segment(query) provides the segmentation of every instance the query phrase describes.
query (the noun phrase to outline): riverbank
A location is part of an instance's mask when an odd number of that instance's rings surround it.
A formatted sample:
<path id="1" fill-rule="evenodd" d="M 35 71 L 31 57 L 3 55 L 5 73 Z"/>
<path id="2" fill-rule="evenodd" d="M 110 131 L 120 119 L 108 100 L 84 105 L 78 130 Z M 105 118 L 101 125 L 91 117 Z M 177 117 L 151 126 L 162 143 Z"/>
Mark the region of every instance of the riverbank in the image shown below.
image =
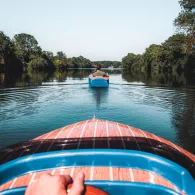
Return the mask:
<path id="1" fill-rule="evenodd" d="M 31 71 L 19 73 L 15 72 L 16 73 L 12 73 L 0 72 L 0 87 L 3 88 L 21 87 L 32 86 L 41 86 L 43 82 L 49 82 L 66 83 L 68 79 L 75 80 L 80 79 L 81 81 L 89 75 L 94 69 L 68 69 L 62 72 L 56 71 Z M 114 69 L 104 69 L 104 71 L 109 73 L 110 77 L 110 82 L 117 84 L 118 80 L 117 82 L 115 75 L 121 75 L 123 80 L 129 82 L 142 83 L 149 86 L 162 86 L 178 88 L 194 88 L 195 84 L 195 74 L 185 74 L 184 72 L 180 73 L 175 72 L 171 73 L 163 73 L 165 72 L 158 73 L 136 72 L 128 71 L 125 69 L 116 68 Z M 88 81 L 85 82 L 88 83 Z"/>

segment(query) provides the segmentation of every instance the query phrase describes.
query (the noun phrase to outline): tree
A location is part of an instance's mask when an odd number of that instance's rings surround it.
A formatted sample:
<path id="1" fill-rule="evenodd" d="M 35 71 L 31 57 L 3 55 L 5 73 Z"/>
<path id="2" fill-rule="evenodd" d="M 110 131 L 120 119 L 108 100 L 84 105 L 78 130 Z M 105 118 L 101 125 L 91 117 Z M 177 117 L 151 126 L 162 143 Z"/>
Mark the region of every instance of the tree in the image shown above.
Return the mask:
<path id="1" fill-rule="evenodd" d="M 54 61 L 54 56 L 53 52 L 49 51 L 43 51 L 43 55 L 46 55 L 49 60 Z"/>
<path id="2" fill-rule="evenodd" d="M 131 67 L 135 61 L 136 59 L 136 55 L 132 53 L 127 53 L 129 54 L 122 59 L 122 64 L 123 68 L 131 69 Z"/>
<path id="3" fill-rule="evenodd" d="M 14 51 L 14 47 L 9 37 L 5 35 L 1 30 L 0 33 L 0 65 L 1 63 L 6 64 L 8 64 L 13 57 L 14 53 L 13 55 Z"/>
<path id="4" fill-rule="evenodd" d="M 151 44 L 153 45 L 151 45 L 147 48 L 146 49 L 145 53 L 143 54 L 144 60 L 144 64 L 147 70 L 149 71 L 153 70 L 158 71 L 159 67 L 160 60 L 161 50 L 161 45 Z"/>
<path id="5" fill-rule="evenodd" d="M 16 56 L 20 59 L 23 64 L 25 64 L 27 63 L 34 58 L 41 55 L 41 49 L 38 45 L 38 43 L 36 39 L 31 35 L 23 33 L 21 34 L 16 34 L 14 37 L 13 41 L 15 48 L 15 52 Z"/>
<path id="6" fill-rule="evenodd" d="M 195 7 L 195 0 L 180 0 L 179 2 L 182 10 L 181 11 L 176 19 L 175 19 L 174 23 L 177 28 L 182 32 L 189 34 L 188 48 L 188 52 L 192 53 L 194 52 L 195 42 L 195 11 L 194 13 Z"/>
<path id="7" fill-rule="evenodd" d="M 54 58 L 54 64 L 55 64 L 58 71 L 61 71 L 68 68 L 68 60 L 66 55 L 62 51 L 58 51 L 60 52 L 57 52 L 57 54 Z"/>
<path id="8" fill-rule="evenodd" d="M 37 56 L 37 57 L 29 61 L 31 62 L 28 62 L 28 69 L 31 70 L 44 70 L 47 65 L 47 61 L 41 57 L 39 56 Z"/>
<path id="9" fill-rule="evenodd" d="M 108 68 L 109 67 L 118 68 L 122 66 L 122 63 L 119 61 L 93 61 L 93 64 L 101 64 L 102 66 L 102 68 Z"/>
<path id="10" fill-rule="evenodd" d="M 91 68 L 92 66 L 92 64 L 90 60 L 83 57 L 84 56 L 80 56 L 78 57 L 73 57 L 71 60 L 71 67 L 74 68 Z"/>
<path id="11" fill-rule="evenodd" d="M 142 71 L 142 68 L 144 64 L 144 60 L 143 55 L 137 54 L 139 55 L 136 55 L 135 59 L 131 67 L 131 71 L 135 71 L 133 72 L 137 71 L 136 72 L 138 71 Z"/>
<path id="12" fill-rule="evenodd" d="M 45 64 L 44 69 L 47 70 L 54 70 L 55 68 L 54 61 L 54 57 L 53 52 L 47 51 L 43 51 L 42 53 L 42 57 L 45 61 L 47 63 L 43 63 Z"/>
<path id="13" fill-rule="evenodd" d="M 177 34 L 168 38 L 162 45 L 162 49 L 160 59 L 162 66 L 166 68 L 167 67 L 171 67 L 172 71 L 173 70 L 183 69 L 186 64 L 186 61 L 188 57 L 188 54 L 186 50 L 187 40 L 187 35 L 183 34 Z"/>
<path id="14" fill-rule="evenodd" d="M 60 58 L 62 60 L 67 59 L 67 58 L 66 54 L 61 51 L 57 52 L 57 56 L 59 60 Z"/>

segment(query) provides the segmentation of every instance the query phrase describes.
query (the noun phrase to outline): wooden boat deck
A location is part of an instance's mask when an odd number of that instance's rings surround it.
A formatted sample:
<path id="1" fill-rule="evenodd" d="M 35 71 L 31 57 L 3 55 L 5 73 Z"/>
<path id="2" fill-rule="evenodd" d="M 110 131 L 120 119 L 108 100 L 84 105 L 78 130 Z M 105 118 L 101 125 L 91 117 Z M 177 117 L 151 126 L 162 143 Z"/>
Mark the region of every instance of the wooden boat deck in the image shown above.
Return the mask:
<path id="1" fill-rule="evenodd" d="M 123 148 L 125 149 L 124 138 L 127 137 L 139 138 L 144 138 L 148 139 L 149 144 L 150 143 L 150 139 L 156 140 L 167 145 L 184 154 L 188 157 L 194 162 L 195 162 L 195 156 L 189 152 L 177 145 L 160 137 L 136 128 L 122 124 L 114 122 L 96 119 L 94 120 L 89 120 L 76 123 L 50 132 L 42 135 L 34 139 L 35 140 L 46 140 L 51 139 L 55 141 L 56 140 L 61 138 L 65 139 L 74 138 L 80 138 L 82 141 L 82 138 L 94 138 L 94 149 L 95 147 L 95 138 L 106 137 L 110 138 L 115 137 L 120 137 L 121 139 Z M 137 143 L 139 149 L 139 143 L 137 140 L 136 144 Z M 78 149 L 80 144 L 81 143 L 78 143 Z M 152 147 L 152 142 L 151 145 Z"/>

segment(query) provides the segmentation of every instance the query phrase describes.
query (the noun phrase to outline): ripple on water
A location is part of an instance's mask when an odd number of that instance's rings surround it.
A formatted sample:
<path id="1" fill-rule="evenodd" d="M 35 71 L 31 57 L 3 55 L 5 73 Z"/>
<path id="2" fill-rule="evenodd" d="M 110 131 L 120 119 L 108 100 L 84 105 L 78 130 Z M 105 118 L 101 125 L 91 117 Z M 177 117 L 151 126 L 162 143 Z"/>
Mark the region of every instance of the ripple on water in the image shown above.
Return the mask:
<path id="1" fill-rule="evenodd" d="M 49 86 L 0 90 L 0 148 L 21 141 L 27 140 L 52 130 L 71 123 L 92 118 L 95 112 L 98 118 L 116 121 L 140 128 L 163 137 L 180 145 L 195 153 L 195 92 L 192 90 L 186 90 L 172 89 L 164 87 L 155 87 L 140 85 L 112 85 L 107 89 L 90 89 L 87 84 L 78 85 L 53 85 Z"/>

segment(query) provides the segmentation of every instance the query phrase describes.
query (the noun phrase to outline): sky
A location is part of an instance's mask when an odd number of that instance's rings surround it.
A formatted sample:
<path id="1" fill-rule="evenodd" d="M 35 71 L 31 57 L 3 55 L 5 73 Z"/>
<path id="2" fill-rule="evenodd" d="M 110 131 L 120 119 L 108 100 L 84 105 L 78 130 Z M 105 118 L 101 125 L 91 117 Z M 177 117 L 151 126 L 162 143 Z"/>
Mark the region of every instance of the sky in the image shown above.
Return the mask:
<path id="1" fill-rule="evenodd" d="M 34 36 L 43 50 L 55 52 L 62 51 L 69 57 L 81 55 L 93 61 L 98 60 L 120 60 L 129 53 L 142 54 L 150 44 L 160 44 L 176 32 L 173 22 L 181 10 L 177 0 L 0 0 L 1 9 L 0 10 L 0 30 L 12 39 L 15 34 L 22 33 L 27 33 Z"/>

